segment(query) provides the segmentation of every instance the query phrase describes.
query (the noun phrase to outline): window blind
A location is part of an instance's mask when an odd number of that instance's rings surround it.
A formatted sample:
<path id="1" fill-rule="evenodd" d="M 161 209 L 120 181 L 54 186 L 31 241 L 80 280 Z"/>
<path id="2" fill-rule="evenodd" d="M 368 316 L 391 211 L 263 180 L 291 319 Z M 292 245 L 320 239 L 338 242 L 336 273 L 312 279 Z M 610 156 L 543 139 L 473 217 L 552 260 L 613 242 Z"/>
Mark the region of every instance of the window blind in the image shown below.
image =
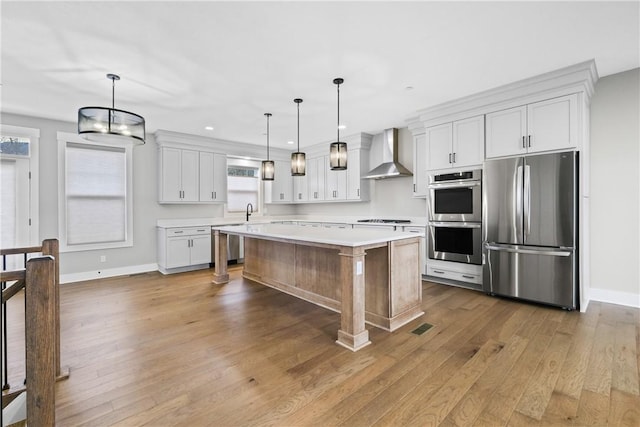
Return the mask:
<path id="1" fill-rule="evenodd" d="M 67 245 L 77 245 L 93 243 L 124 242 L 127 238 L 127 187 L 126 154 L 124 148 L 96 146 L 92 145 L 68 143 L 66 149 L 66 207 Z"/>

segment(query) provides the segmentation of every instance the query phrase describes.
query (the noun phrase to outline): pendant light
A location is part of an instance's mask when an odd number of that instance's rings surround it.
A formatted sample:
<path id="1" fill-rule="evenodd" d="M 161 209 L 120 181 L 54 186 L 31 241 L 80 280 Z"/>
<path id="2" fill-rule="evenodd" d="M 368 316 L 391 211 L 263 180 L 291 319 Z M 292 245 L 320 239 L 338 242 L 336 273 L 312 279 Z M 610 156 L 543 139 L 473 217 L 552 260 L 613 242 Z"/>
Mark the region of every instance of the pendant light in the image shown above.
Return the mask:
<path id="1" fill-rule="evenodd" d="M 305 176 L 306 170 L 306 156 L 304 152 L 300 152 L 299 137 L 299 110 L 300 104 L 304 100 L 297 98 L 293 100 L 297 105 L 297 131 L 298 143 L 296 152 L 292 153 L 291 158 L 291 176 Z"/>
<path id="2" fill-rule="evenodd" d="M 267 120 L 267 160 L 262 161 L 261 176 L 262 181 L 274 181 L 275 165 L 273 160 L 269 160 L 269 118 L 273 115 L 270 113 L 265 113 Z"/>
<path id="3" fill-rule="evenodd" d="M 337 120 L 338 118 L 337 127 L 337 141 L 330 144 L 330 170 L 347 170 L 347 144 L 344 142 L 340 142 L 340 114 L 339 116 L 340 108 L 340 92 L 339 90 L 340 86 L 345 80 L 341 78 L 334 78 L 333 83 L 337 85 Z"/>
<path id="4" fill-rule="evenodd" d="M 112 81 L 112 104 L 111 108 L 103 107 L 83 107 L 78 110 L 78 132 L 83 138 L 99 142 L 109 142 L 118 141 L 132 142 L 135 144 L 145 144 L 145 119 L 141 116 L 137 114 L 123 110 L 115 109 L 115 81 L 120 79 L 119 75 L 111 74 L 105 76 Z"/>

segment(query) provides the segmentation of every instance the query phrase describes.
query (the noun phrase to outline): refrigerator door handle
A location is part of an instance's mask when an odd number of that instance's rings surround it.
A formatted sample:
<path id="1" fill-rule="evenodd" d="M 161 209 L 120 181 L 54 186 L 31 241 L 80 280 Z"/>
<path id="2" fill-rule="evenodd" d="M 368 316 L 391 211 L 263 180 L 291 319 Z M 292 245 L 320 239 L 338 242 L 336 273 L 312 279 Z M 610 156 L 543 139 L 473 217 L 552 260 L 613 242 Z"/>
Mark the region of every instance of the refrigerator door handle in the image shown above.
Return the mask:
<path id="1" fill-rule="evenodd" d="M 515 209 L 515 214 L 516 236 L 522 236 L 523 218 L 523 166 L 517 166 L 516 173 L 516 181 L 515 183 L 516 187 L 515 196 L 516 194 Z M 521 238 L 522 237 L 518 237 L 518 243 Z"/>
<path id="2" fill-rule="evenodd" d="M 530 234 L 531 226 L 531 182 L 530 165 L 524 165 L 524 195 L 523 205 L 524 207 L 523 212 L 524 218 L 524 233 L 525 237 Z"/>
<path id="3" fill-rule="evenodd" d="M 555 250 L 541 249 L 543 250 L 531 249 L 527 248 L 527 249 L 509 245 L 504 245 L 485 243 L 485 248 L 488 250 L 500 251 L 521 254 L 528 254 L 541 255 L 556 256 L 567 257 L 572 255 L 572 251 L 568 250 L 563 250 L 559 249 Z"/>

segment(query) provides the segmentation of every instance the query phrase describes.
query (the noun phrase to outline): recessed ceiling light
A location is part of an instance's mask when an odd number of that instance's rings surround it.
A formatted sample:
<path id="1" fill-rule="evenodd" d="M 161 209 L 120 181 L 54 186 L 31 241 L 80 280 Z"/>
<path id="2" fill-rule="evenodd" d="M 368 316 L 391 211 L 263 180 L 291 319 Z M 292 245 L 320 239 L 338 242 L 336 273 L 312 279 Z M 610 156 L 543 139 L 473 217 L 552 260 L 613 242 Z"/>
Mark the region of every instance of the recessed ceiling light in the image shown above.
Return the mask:
<path id="1" fill-rule="evenodd" d="M 294 141 L 290 141 L 292 140 L 288 141 L 287 140 L 287 144 L 293 145 L 294 143 Z"/>
<path id="2" fill-rule="evenodd" d="M 212 131 L 214 130 L 214 127 L 212 126 L 207 126 L 206 125 L 205 130 Z"/>
<path id="3" fill-rule="evenodd" d="M 414 89 L 413 86 L 407 86 L 406 85 L 405 90 L 410 91 Z"/>

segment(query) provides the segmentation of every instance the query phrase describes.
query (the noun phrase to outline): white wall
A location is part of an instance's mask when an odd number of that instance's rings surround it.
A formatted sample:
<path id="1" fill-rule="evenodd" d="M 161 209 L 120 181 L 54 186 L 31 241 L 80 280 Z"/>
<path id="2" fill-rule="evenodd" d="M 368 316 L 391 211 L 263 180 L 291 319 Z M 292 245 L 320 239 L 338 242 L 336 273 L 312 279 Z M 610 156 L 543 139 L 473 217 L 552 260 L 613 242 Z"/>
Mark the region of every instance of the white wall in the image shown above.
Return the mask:
<path id="1" fill-rule="evenodd" d="M 640 68 L 601 78 L 597 83 L 591 106 L 591 255 L 591 299 L 614 302 L 640 307 L 640 118 Z"/>

